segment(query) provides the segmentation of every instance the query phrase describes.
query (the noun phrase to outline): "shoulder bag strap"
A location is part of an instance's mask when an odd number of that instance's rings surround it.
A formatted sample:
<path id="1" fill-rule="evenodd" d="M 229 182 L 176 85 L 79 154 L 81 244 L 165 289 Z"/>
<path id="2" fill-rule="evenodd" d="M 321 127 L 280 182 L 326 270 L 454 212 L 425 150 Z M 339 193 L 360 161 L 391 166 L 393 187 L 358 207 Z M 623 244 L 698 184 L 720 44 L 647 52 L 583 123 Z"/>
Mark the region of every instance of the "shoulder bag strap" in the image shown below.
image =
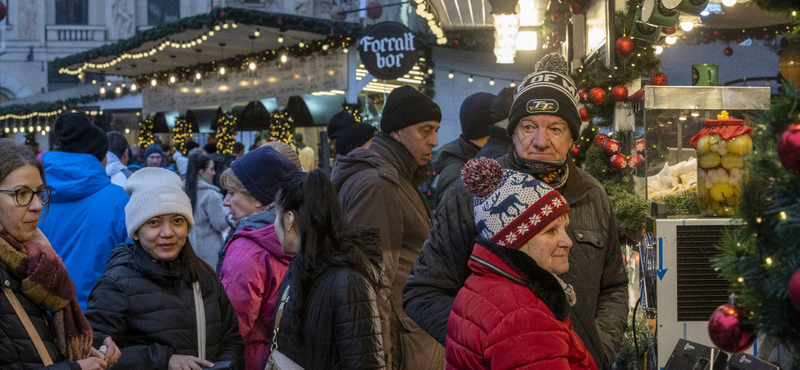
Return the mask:
<path id="1" fill-rule="evenodd" d="M 3 292 L 11 304 L 33 343 L 44 365 L 47 366 L 54 364 L 38 333 L 34 327 L 30 319 L 13 292 L 5 287 L 2 287 Z"/>
<path id="2" fill-rule="evenodd" d="M 277 338 L 281 320 L 284 312 L 285 305 L 289 298 L 289 294 L 290 286 L 287 285 L 287 287 L 283 295 L 277 312 L 276 317 L 273 334 L 272 344 L 271 345 L 270 352 L 274 352 L 278 349 Z"/>
<path id="3" fill-rule="evenodd" d="M 206 325 L 204 305 L 199 281 L 193 282 L 193 288 L 197 323 L 198 357 L 202 359 L 206 359 Z"/>

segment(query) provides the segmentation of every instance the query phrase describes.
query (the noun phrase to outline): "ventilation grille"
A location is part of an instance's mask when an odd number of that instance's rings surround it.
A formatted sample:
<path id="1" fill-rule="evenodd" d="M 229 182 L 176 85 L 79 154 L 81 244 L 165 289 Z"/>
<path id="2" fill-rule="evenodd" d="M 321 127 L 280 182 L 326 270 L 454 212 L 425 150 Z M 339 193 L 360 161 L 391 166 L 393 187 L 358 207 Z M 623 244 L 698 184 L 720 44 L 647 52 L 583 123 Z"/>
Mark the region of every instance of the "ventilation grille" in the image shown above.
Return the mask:
<path id="1" fill-rule="evenodd" d="M 718 272 L 714 271 L 709 259 L 721 253 L 714 247 L 721 242 L 726 226 L 701 225 L 703 226 L 677 226 L 677 321 L 707 321 L 715 309 L 728 301 L 728 290 L 731 285 L 718 276 Z"/>

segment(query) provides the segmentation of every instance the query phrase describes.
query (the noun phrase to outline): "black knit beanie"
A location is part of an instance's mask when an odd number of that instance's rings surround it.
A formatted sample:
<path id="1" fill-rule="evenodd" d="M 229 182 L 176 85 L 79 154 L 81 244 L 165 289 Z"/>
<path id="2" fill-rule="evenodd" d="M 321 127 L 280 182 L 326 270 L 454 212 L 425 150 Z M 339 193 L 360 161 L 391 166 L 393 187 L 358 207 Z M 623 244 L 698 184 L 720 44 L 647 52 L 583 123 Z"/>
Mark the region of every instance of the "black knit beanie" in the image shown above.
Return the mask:
<path id="1" fill-rule="evenodd" d="M 489 127 L 497 121 L 492 120 L 491 109 L 491 105 L 496 96 L 492 93 L 480 92 L 471 95 L 465 99 L 460 108 L 460 121 L 463 137 L 468 140 L 474 140 L 489 136 L 490 132 Z"/>
<path id="2" fill-rule="evenodd" d="M 101 161 L 105 158 L 109 147 L 108 140 L 104 131 L 100 128 L 92 123 L 87 116 L 81 113 L 66 113 L 60 115 L 57 119 L 54 126 L 54 135 L 59 142 L 61 152 L 91 154 Z"/>
<path id="3" fill-rule="evenodd" d="M 162 156 L 162 159 L 164 154 L 162 149 L 160 145 L 156 144 L 152 144 L 146 148 L 145 154 L 145 158 L 149 157 L 152 154 L 158 154 Z"/>
<path id="4" fill-rule="evenodd" d="M 491 110 L 492 118 L 495 123 L 503 120 L 509 117 L 509 112 L 511 108 L 512 104 L 514 100 L 514 88 L 508 87 L 503 89 L 498 93 L 491 106 Z"/>
<path id="5" fill-rule="evenodd" d="M 353 115 L 348 112 L 343 110 L 333 115 L 329 122 L 328 129 L 327 129 L 329 138 L 336 139 L 339 132 L 344 128 L 356 123 Z"/>
<path id="6" fill-rule="evenodd" d="M 290 160 L 271 147 L 264 145 L 247 153 L 231 163 L 231 168 L 236 176 L 246 189 L 253 197 L 264 205 L 268 205 L 272 203 L 281 183 L 286 180 L 289 174 L 298 171 L 298 167 Z"/>
<path id="7" fill-rule="evenodd" d="M 428 97 L 409 85 L 405 85 L 395 89 L 387 96 L 380 124 L 381 131 L 387 134 L 422 122 L 429 121 L 441 122 L 442 114 L 439 106 Z"/>
<path id="8" fill-rule="evenodd" d="M 536 114 L 552 115 L 560 117 L 566 121 L 572 136 L 573 140 L 578 138 L 581 121 L 578 109 L 578 90 L 575 84 L 567 74 L 567 64 L 563 57 L 555 53 L 551 53 L 542 58 L 536 65 L 535 72 L 527 76 L 518 87 L 514 95 L 514 100 L 509 115 L 509 124 L 507 128 L 508 134 L 513 137 L 514 130 L 522 118 Z"/>
<path id="9" fill-rule="evenodd" d="M 377 129 L 371 125 L 363 122 L 354 122 L 354 123 L 341 129 L 336 132 L 336 143 L 335 143 L 337 155 L 346 155 L 353 150 L 361 146 L 372 138 Z"/>

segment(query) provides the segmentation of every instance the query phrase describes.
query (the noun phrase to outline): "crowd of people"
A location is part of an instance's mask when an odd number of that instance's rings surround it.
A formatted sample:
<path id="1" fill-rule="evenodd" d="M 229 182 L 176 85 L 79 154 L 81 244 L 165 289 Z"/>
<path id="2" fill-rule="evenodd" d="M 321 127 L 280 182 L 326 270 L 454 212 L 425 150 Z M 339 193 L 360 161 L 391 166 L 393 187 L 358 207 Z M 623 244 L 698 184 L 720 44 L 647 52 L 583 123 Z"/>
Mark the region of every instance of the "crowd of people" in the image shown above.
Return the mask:
<path id="1" fill-rule="evenodd" d="M 388 95 L 378 130 L 343 111 L 332 118 L 328 130 L 338 153 L 331 172 L 310 168 L 316 161 L 298 136 L 293 146 L 276 140 L 245 152 L 242 144 L 234 148 L 235 155 L 218 156 L 214 147 L 188 142 L 182 152 L 154 144 L 134 155 L 122 134 L 103 131 L 78 112 L 59 115 L 53 130 L 58 147 L 37 159 L 31 151 L 9 139 L 0 139 L 0 272 L 5 298 L 0 297 L 0 369 L 218 369 L 263 370 L 277 356 L 304 369 L 611 369 L 629 316 L 627 283 L 608 197 L 600 183 L 575 165 L 567 153 L 580 128 L 577 91 L 561 57 L 551 53 L 516 89 L 470 95 L 460 106 L 461 137 L 435 150 L 442 111 L 435 102 L 409 85 L 397 88 Z M 418 188 L 433 176 L 437 172 L 437 207 L 433 211 Z"/>

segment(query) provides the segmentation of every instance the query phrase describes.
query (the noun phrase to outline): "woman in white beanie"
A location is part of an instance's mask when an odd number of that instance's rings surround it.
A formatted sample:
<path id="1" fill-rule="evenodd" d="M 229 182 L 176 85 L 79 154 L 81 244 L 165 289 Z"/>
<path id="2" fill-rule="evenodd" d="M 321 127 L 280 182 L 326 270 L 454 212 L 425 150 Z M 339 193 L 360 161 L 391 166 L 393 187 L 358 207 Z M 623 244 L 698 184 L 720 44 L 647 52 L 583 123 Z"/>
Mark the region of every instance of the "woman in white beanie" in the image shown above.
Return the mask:
<path id="1" fill-rule="evenodd" d="M 215 369 L 243 369 L 243 344 L 235 311 L 212 268 L 196 255 L 187 237 L 194 224 L 192 209 L 189 199 L 182 189 L 179 176 L 165 169 L 148 167 L 135 172 L 128 180 L 124 189 L 132 197 L 125 210 L 128 235 L 135 243 L 123 243 L 113 250 L 105 271 L 96 284 L 90 296 L 86 316 L 96 335 L 100 333 L 111 336 L 121 349 L 122 355 L 114 369 L 161 369 L 165 370 L 196 369 L 216 364 Z"/>

